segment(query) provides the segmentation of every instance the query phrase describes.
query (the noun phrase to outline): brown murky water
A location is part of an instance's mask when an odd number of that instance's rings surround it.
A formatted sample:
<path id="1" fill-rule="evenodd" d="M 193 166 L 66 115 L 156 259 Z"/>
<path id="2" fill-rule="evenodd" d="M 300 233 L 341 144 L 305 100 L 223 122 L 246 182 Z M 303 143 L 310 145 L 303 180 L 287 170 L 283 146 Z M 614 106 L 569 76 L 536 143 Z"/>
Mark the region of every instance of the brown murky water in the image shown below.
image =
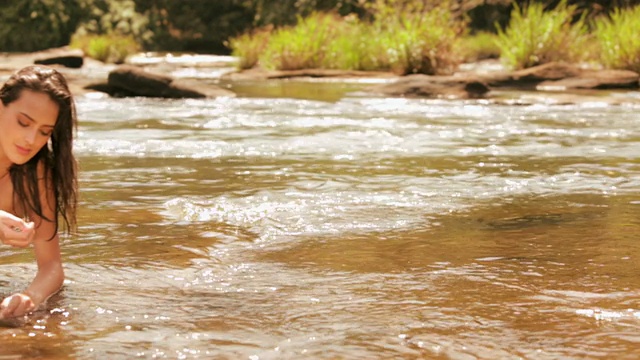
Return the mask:
<path id="1" fill-rule="evenodd" d="M 79 99 L 81 126 L 77 148 L 82 168 L 82 199 L 79 235 L 63 240 L 68 282 L 43 310 L 0 328 L 0 359 L 130 359 L 134 358 L 199 359 L 418 359 L 635 359 L 640 357 L 640 281 L 638 276 L 640 213 L 640 138 L 638 108 L 593 103 L 574 106 L 502 106 L 481 103 L 368 98 L 344 93 L 354 90 L 348 85 L 308 84 L 279 84 L 269 91 L 244 86 L 236 99 L 170 101 L 134 99 Z M 35 270 L 30 252 L 2 247 L 0 251 L 0 289 L 5 295 L 26 285 Z"/>

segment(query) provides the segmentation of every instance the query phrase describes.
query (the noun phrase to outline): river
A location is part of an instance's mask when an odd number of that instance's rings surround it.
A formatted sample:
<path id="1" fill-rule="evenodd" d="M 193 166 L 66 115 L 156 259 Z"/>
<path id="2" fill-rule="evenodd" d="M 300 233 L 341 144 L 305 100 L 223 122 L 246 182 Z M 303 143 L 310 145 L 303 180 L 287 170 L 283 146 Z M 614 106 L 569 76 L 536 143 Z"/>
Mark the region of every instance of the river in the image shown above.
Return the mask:
<path id="1" fill-rule="evenodd" d="M 640 357 L 640 241 L 640 134 L 638 105 L 611 106 L 597 102 L 568 105 L 538 104 L 520 106 L 471 101 L 377 98 L 358 91 L 362 83 L 274 81 L 267 83 L 226 84 L 238 97 L 200 100 L 119 99 L 90 96 L 78 98 L 80 124 L 75 150 L 80 162 L 81 197 L 78 234 L 61 240 L 67 278 L 64 288 L 45 308 L 0 330 L 0 359 L 417 359 L 635 359 Z M 36 269 L 30 251 L 0 248 L 0 287 L 5 295 L 27 285 Z"/>

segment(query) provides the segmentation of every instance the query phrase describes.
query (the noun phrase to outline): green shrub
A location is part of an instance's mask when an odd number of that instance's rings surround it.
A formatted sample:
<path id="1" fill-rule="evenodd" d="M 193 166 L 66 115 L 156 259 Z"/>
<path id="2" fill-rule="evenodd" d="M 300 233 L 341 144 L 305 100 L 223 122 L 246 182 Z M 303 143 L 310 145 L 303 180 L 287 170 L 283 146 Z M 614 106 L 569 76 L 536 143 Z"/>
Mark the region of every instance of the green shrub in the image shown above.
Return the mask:
<path id="1" fill-rule="evenodd" d="M 70 46 L 82 49 L 87 56 L 104 62 L 115 63 L 123 63 L 128 56 L 141 50 L 140 44 L 151 36 L 147 29 L 148 21 L 146 17 L 135 10 L 135 0 L 82 0 L 85 4 L 85 8 L 90 10 L 78 27 L 71 38 Z"/>
<path id="2" fill-rule="evenodd" d="M 82 49 L 87 56 L 104 62 L 113 63 L 123 63 L 128 56 L 137 52 L 141 49 L 138 44 L 132 36 L 128 36 L 115 34 L 105 35 L 74 35 L 71 42 L 70 47 Z"/>
<path id="3" fill-rule="evenodd" d="M 577 6 L 568 6 L 566 0 L 562 0 L 555 9 L 546 12 L 543 4 L 534 2 L 521 9 L 515 2 L 510 21 L 505 30 L 498 28 L 498 37 L 497 44 L 500 49 L 500 57 L 505 65 L 512 68 L 520 69 L 555 61 L 578 62 L 584 60 L 588 54 L 582 51 L 588 40 L 586 33 L 585 19 L 584 15 L 573 23 L 573 17 Z"/>
<path id="4" fill-rule="evenodd" d="M 409 11 L 398 16 L 381 16 L 376 19 L 376 26 L 381 29 L 380 41 L 386 52 L 392 70 L 401 74 L 420 73 L 433 75 L 452 72 L 460 62 L 460 58 L 456 52 L 459 35 L 464 32 L 465 24 L 453 18 L 451 11 L 447 7 L 439 6 L 423 12 L 417 11 Z M 379 40 L 374 38 L 369 41 Z"/>
<path id="5" fill-rule="evenodd" d="M 361 70 L 366 71 L 386 71 L 390 69 L 390 65 L 386 55 L 386 51 L 378 41 L 372 39 L 379 39 L 381 35 L 377 28 L 370 23 L 361 21 L 356 16 L 349 16 L 344 18 L 335 24 L 336 34 L 332 37 L 332 41 L 327 46 L 327 53 L 323 60 L 323 67 L 331 69 Z"/>
<path id="6" fill-rule="evenodd" d="M 274 68 L 280 70 L 292 70 L 310 68 L 322 68 L 327 51 L 328 44 L 335 38 L 339 27 L 339 23 L 335 15 L 323 13 L 314 13 L 305 18 L 299 18 L 298 25 L 283 27 L 275 30 L 271 36 L 262 58 L 261 64 L 268 68 Z"/>
<path id="7" fill-rule="evenodd" d="M 232 50 L 231 55 L 239 58 L 238 68 L 242 69 L 249 69 L 258 65 L 260 57 L 266 47 L 267 47 L 271 33 L 271 29 L 261 29 L 256 31 L 245 33 L 230 39 L 224 44 Z"/>
<path id="8" fill-rule="evenodd" d="M 392 70 L 402 74 L 415 73 L 433 74 L 451 72 L 458 64 L 460 59 L 455 50 L 459 34 L 464 31 L 464 23 L 454 19 L 450 11 L 442 6 L 420 11 L 398 11 L 395 2 L 391 0 L 387 5 L 383 0 L 377 3 L 378 7 L 372 13 L 377 16 L 370 21 L 362 21 L 354 16 L 341 17 L 335 14 L 321 13 L 313 13 L 307 17 L 298 19 L 297 25 L 278 28 L 269 35 L 261 34 L 242 35 L 231 39 L 228 43 L 232 49 L 232 53 L 240 57 L 243 69 L 258 64 L 266 68 L 284 70 L 311 68 L 384 71 Z"/>
<path id="9" fill-rule="evenodd" d="M 35 51 L 67 45 L 76 27 L 84 14 L 82 8 L 77 1 L 35 0 L 7 0 L 1 2 L 0 19 L 0 51 L 14 52 L 12 51 L 24 52 Z"/>
<path id="10" fill-rule="evenodd" d="M 603 66 L 610 68 L 621 69 L 626 69 L 640 72 L 640 6 L 627 9 L 616 9 L 607 17 L 600 18 L 595 20 L 593 33 L 600 48 L 599 55 L 599 60 Z"/>

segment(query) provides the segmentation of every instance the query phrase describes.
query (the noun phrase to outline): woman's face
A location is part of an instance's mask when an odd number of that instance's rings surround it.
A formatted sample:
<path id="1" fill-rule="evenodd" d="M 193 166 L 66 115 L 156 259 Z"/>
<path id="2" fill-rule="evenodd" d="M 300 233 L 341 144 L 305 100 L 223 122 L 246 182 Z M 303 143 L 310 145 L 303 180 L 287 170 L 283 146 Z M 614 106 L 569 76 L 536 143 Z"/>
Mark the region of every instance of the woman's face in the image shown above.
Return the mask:
<path id="1" fill-rule="evenodd" d="M 12 163 L 21 165 L 27 162 L 40 151 L 50 138 L 57 120 L 59 107 L 47 94 L 24 89 L 20 94 L 19 98 L 6 106 L 0 101 L 0 156 L 4 161 L 8 160 Z"/>

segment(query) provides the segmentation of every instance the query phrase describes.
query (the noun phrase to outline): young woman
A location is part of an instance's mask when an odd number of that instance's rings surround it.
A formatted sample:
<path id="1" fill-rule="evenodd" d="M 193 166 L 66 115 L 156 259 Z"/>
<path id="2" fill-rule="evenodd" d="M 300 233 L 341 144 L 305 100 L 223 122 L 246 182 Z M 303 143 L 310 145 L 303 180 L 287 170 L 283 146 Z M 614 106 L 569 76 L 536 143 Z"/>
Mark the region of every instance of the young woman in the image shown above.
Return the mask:
<path id="1" fill-rule="evenodd" d="M 37 272 L 34 279 L 24 291 L 8 296 L 0 304 L 0 319 L 19 316 L 36 309 L 61 288 L 64 278 L 58 235 L 62 221 L 68 231 L 72 231 L 76 226 L 77 182 L 76 162 L 72 150 L 72 144 L 77 122 L 74 101 L 64 77 L 56 70 L 42 66 L 29 66 L 14 73 L 0 90 L 0 241 L 7 245 L 18 247 L 33 245 L 37 266 Z"/>

